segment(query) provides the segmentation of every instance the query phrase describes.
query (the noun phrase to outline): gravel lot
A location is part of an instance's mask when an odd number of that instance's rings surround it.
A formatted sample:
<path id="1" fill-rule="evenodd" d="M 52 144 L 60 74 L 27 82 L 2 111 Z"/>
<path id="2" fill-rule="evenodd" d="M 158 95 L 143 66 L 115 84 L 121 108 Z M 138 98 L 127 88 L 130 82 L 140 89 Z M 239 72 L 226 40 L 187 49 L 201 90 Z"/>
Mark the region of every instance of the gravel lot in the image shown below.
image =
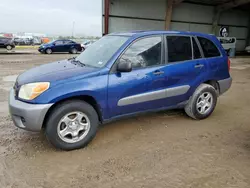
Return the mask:
<path id="1" fill-rule="evenodd" d="M 8 91 L 12 87 L 15 76 L 32 67 L 52 61 L 68 58 L 72 55 L 66 54 L 46 55 L 36 54 L 22 55 L 0 54 L 0 124 L 1 128 L 0 137 L 0 187 L 23 188 L 36 187 L 50 188 L 54 187 L 63 188 L 124 187 L 138 188 L 136 187 L 153 188 L 161 187 L 176 188 L 250 188 L 250 82 L 250 58 L 233 58 L 231 73 L 234 79 L 232 89 L 224 95 L 220 97 L 216 109 L 211 117 L 202 121 L 195 121 L 187 117 L 181 110 L 167 111 L 140 116 L 111 123 L 101 127 L 95 139 L 84 149 L 68 152 L 55 150 L 47 141 L 43 133 L 31 133 L 16 128 L 8 115 Z"/>

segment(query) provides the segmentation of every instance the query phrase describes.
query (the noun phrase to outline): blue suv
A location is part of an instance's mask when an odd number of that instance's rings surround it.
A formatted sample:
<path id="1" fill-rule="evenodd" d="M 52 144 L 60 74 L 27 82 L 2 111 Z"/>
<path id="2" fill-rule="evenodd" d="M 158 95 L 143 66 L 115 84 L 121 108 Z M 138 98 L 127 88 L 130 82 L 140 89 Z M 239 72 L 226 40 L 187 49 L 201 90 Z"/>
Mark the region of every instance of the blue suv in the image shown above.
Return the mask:
<path id="1" fill-rule="evenodd" d="M 200 120 L 207 118 L 214 111 L 218 97 L 230 88 L 232 81 L 229 73 L 230 62 L 223 48 L 215 36 L 205 34 L 190 32 L 158 31 L 138 31 L 127 33 L 115 33 L 105 36 L 93 44 L 77 57 L 44 65 L 31 69 L 20 75 L 10 93 L 9 106 L 12 119 L 17 127 L 32 131 L 40 131 L 43 127 L 49 141 L 56 147 L 66 150 L 70 150 L 85 147 L 94 137 L 100 124 L 119 118 L 145 112 L 155 111 L 178 108 L 183 108 L 189 117 Z"/>

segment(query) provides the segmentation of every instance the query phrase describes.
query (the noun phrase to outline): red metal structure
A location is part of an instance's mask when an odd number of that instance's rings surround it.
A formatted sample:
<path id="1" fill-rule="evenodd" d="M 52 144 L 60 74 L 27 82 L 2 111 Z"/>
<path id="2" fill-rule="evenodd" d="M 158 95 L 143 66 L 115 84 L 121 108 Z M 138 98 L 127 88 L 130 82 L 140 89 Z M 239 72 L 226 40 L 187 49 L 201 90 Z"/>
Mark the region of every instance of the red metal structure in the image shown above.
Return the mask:
<path id="1" fill-rule="evenodd" d="M 105 0 L 105 4 L 104 17 L 105 15 L 104 23 L 105 27 L 104 25 L 104 33 L 105 35 L 108 34 L 109 30 L 109 12 L 110 4 L 110 0 Z"/>

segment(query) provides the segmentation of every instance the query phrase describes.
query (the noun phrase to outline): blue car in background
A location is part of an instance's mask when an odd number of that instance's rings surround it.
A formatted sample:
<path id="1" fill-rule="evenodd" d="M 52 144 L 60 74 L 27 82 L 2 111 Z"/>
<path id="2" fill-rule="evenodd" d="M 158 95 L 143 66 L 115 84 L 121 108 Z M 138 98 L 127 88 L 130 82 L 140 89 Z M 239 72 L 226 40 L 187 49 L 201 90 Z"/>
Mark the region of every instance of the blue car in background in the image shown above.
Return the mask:
<path id="1" fill-rule="evenodd" d="M 91 45 L 82 53 L 78 57 L 47 64 L 26 71 L 17 78 L 14 88 L 10 91 L 9 103 L 10 113 L 15 125 L 20 128 L 32 131 L 39 131 L 44 129 L 48 140 L 56 147 L 66 150 L 70 150 L 84 147 L 93 139 L 98 129 L 99 125 L 123 117 L 146 112 L 178 108 L 184 109 L 187 115 L 194 119 L 200 120 L 209 117 L 215 109 L 218 97 L 224 93 L 231 87 L 232 79 L 229 72 L 230 68 L 230 61 L 218 39 L 212 35 L 190 32 L 158 31 L 142 31 L 127 33 L 114 33 L 103 37 Z"/>
<path id="2" fill-rule="evenodd" d="M 45 44 L 41 45 L 38 50 L 41 53 L 51 54 L 57 52 L 66 52 L 70 53 L 75 54 L 78 52 L 81 52 L 82 50 L 81 44 L 75 42 L 71 40 L 58 40 Z"/>

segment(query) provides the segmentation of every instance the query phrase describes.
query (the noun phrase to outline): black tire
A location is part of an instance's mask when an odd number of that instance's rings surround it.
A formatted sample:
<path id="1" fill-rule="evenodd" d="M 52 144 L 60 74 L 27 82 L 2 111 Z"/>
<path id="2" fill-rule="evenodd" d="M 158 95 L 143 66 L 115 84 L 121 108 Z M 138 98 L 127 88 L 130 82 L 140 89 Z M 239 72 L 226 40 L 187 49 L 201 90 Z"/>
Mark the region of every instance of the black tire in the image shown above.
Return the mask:
<path id="1" fill-rule="evenodd" d="M 48 120 L 46 124 L 45 132 L 46 136 L 50 143 L 56 147 L 57 148 L 64 150 L 72 150 L 82 148 L 86 146 L 94 137 L 95 136 L 98 129 L 99 122 L 97 113 L 93 107 L 87 103 L 83 101 L 79 100 L 73 100 L 71 101 L 67 101 L 60 104 L 53 109 L 48 118 Z M 86 136 L 81 140 L 77 142 L 73 143 L 69 143 L 62 140 L 58 134 L 58 130 L 57 128 L 60 121 L 65 115 L 69 113 L 75 111 L 79 111 L 87 115 L 88 118 L 90 122 L 90 128 Z"/>
<path id="2" fill-rule="evenodd" d="M 75 48 L 72 48 L 70 51 L 71 54 L 75 54 L 79 51 Z"/>
<path id="3" fill-rule="evenodd" d="M 52 54 L 52 50 L 49 48 L 48 47 L 45 51 L 46 54 Z"/>
<path id="4" fill-rule="evenodd" d="M 185 111 L 187 115 L 194 119 L 195 119 L 199 120 L 204 119 L 210 116 L 214 110 L 216 106 L 217 102 L 217 93 L 214 87 L 210 85 L 206 84 L 201 84 L 196 90 L 192 96 L 189 100 L 188 104 L 185 107 Z M 200 113 L 198 109 L 197 108 L 197 104 L 199 97 L 205 93 L 210 93 L 212 97 L 211 107 L 209 109 L 206 113 Z"/>

